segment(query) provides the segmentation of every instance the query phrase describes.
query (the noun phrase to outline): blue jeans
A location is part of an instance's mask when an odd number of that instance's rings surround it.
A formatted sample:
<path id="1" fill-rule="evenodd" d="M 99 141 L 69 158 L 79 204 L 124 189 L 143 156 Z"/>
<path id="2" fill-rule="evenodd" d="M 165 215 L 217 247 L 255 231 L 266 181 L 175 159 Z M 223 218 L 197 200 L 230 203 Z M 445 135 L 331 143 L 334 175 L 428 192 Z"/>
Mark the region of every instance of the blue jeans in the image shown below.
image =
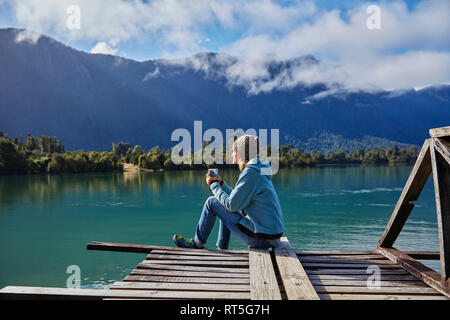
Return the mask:
<path id="1" fill-rule="evenodd" d="M 279 243 L 279 239 L 273 240 L 260 239 L 248 235 L 239 229 L 237 225 L 239 221 L 244 216 L 239 212 L 229 212 L 214 196 L 210 196 L 205 202 L 197 227 L 195 236 L 195 240 L 201 244 L 205 245 L 213 227 L 217 216 L 220 220 L 220 226 L 216 246 L 224 249 L 228 249 L 230 237 L 231 233 L 247 245 L 254 248 L 265 248 L 276 247 Z"/>

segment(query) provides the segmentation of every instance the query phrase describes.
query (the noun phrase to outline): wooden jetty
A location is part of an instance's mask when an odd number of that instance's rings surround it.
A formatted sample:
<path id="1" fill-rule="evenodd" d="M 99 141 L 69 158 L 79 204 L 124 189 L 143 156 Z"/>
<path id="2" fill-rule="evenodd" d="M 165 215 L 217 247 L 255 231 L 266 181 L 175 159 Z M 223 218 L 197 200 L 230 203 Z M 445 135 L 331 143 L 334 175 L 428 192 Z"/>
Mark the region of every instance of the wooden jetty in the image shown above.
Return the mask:
<path id="1" fill-rule="evenodd" d="M 371 251 L 297 251 L 293 249 L 286 237 L 282 238 L 281 245 L 275 249 L 215 250 L 188 249 L 172 247 L 94 242 L 89 242 L 86 249 L 142 253 L 147 253 L 146 258 L 123 279 L 102 290 L 8 286 L 0 290 L 0 299 L 192 299 L 241 299 L 264 300 L 380 300 L 387 299 L 410 300 L 448 300 L 450 296 L 450 171 L 450 127 L 430 129 L 430 137 L 425 142 L 384 232 L 375 250 Z M 439 251 L 398 251 L 393 245 L 413 208 L 425 183 L 432 174 L 435 192 L 439 239 Z M 440 260 L 441 274 L 433 270 L 416 260 Z"/>

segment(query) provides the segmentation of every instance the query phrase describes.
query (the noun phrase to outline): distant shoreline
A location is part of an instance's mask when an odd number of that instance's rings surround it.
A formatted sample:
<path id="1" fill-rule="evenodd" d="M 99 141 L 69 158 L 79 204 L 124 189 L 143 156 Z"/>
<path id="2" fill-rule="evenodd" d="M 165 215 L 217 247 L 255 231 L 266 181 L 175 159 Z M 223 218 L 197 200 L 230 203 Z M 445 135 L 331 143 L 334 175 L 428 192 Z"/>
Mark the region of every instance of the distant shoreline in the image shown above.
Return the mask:
<path id="1" fill-rule="evenodd" d="M 171 150 L 162 150 L 156 146 L 147 151 L 137 144 L 133 148 L 130 143 L 122 142 L 112 144 L 112 151 L 99 152 L 95 151 L 66 151 L 62 143 L 54 137 L 40 135 L 39 139 L 28 133 L 26 143 L 20 138 L 11 139 L 0 132 L 0 175 L 19 174 L 60 173 L 113 172 L 119 172 L 124 171 L 128 172 L 143 171 L 147 172 L 168 171 L 203 170 L 211 167 L 226 168 L 226 154 L 223 152 L 223 164 L 193 164 L 194 155 L 187 159 L 192 163 L 173 164 L 171 157 Z M 415 162 L 419 152 L 416 146 L 404 148 L 396 147 L 371 150 L 360 149 L 352 152 L 341 152 L 323 153 L 314 151 L 306 152 L 300 148 L 296 148 L 291 144 L 279 146 L 278 160 L 280 168 L 310 167 L 328 165 L 372 165 L 411 164 Z M 265 151 L 271 160 L 271 153 L 269 148 Z M 204 142 L 202 146 L 202 152 L 209 142 Z"/>

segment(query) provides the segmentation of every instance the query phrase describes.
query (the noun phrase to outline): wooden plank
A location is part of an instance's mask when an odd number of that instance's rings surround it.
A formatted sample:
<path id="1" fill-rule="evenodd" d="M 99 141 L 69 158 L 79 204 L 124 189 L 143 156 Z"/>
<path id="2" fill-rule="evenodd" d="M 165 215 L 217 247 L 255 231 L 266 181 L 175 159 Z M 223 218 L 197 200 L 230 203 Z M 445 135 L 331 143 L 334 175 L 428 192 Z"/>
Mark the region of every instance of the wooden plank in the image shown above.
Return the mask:
<path id="1" fill-rule="evenodd" d="M 357 259 L 343 258 L 345 259 L 337 258 L 331 258 L 324 256 L 326 257 L 315 257 L 311 258 L 307 257 L 301 257 L 300 260 L 302 264 L 305 263 L 329 263 L 336 264 L 334 263 L 341 264 L 379 264 L 394 265 L 396 264 L 389 260 L 384 257 L 384 259 Z"/>
<path id="2" fill-rule="evenodd" d="M 197 266 L 175 265 L 162 265 L 154 263 L 148 263 L 148 260 L 145 260 L 138 264 L 137 268 L 142 269 L 149 269 L 172 270 L 186 271 L 205 272 L 205 271 L 210 272 L 235 273 L 238 274 L 249 274 L 249 268 L 227 268 L 223 267 L 201 266 Z"/>
<path id="3" fill-rule="evenodd" d="M 251 295 L 247 292 L 203 292 L 189 291 L 185 292 L 175 291 L 160 291 L 150 290 L 146 291 L 134 290 L 108 290 L 60 288 L 42 287 L 31 287 L 9 286 L 0 290 L 0 299 L 51 299 L 62 299 L 66 300 L 71 299 L 82 300 L 91 299 L 118 298 L 165 299 L 249 299 Z"/>
<path id="4" fill-rule="evenodd" d="M 350 255 L 375 255 L 379 254 L 375 251 L 346 251 L 336 250 L 334 251 L 296 251 L 296 254 L 301 256 L 304 255 L 308 255 L 306 256 L 313 255 L 345 255 L 343 256 Z"/>
<path id="5" fill-rule="evenodd" d="M 332 274 L 334 275 L 324 274 L 310 274 L 308 275 L 311 281 L 316 280 L 348 280 L 367 281 L 372 274 L 371 272 L 370 274 L 350 275 L 346 274 L 342 275 L 336 274 L 338 275 Z M 417 278 L 409 274 L 396 274 L 392 275 L 381 275 L 381 281 L 418 281 Z"/>
<path id="6" fill-rule="evenodd" d="M 329 269 L 325 268 L 327 269 L 305 269 L 306 273 L 309 275 L 363 275 L 361 274 L 367 275 L 367 268 L 355 269 Z M 409 275 L 410 273 L 401 268 L 397 269 L 381 269 L 381 272 L 382 276 L 389 275 Z"/>
<path id="7" fill-rule="evenodd" d="M 441 154 L 435 151 L 435 138 L 433 138 L 430 147 L 431 158 L 433 177 L 435 196 L 438 227 L 440 253 L 441 275 L 441 280 L 443 288 L 450 295 L 450 286 L 447 281 L 450 275 L 450 166 L 443 158 Z"/>
<path id="8" fill-rule="evenodd" d="M 286 295 L 289 300 L 320 300 L 301 263 L 286 237 L 282 237 L 280 245 L 274 249 L 275 258 Z"/>
<path id="9" fill-rule="evenodd" d="M 269 251 L 266 249 L 261 249 L 249 248 L 249 259 L 250 281 L 250 295 L 252 300 L 281 300 L 281 295 Z"/>
<path id="10" fill-rule="evenodd" d="M 87 250 L 113 251 L 122 252 L 145 253 L 149 253 L 154 247 L 155 246 L 144 245 L 128 244 L 116 243 L 102 242 L 92 241 L 87 244 Z"/>
<path id="11" fill-rule="evenodd" d="M 175 251 L 176 250 L 169 250 L 155 249 L 151 251 L 151 254 L 177 255 L 200 256 L 226 257 L 230 257 L 247 258 L 248 260 L 248 252 L 243 253 L 239 252 L 229 251 L 207 250 L 196 251 L 192 251 L 188 249 Z"/>
<path id="12" fill-rule="evenodd" d="M 447 300 L 447 298 L 443 296 L 433 295 L 398 295 L 376 294 L 319 294 L 320 298 L 324 300 Z"/>
<path id="13" fill-rule="evenodd" d="M 220 256 L 210 255 L 206 256 L 194 255 L 178 255 L 156 254 L 152 253 L 147 256 L 147 260 L 189 260 L 194 261 L 192 260 L 201 261 L 243 261 L 248 263 L 248 257 L 241 257 L 235 256 L 237 257 L 229 256 Z"/>
<path id="14" fill-rule="evenodd" d="M 239 268 L 248 267 L 249 263 L 246 261 L 221 261 L 219 260 L 215 261 L 193 260 L 146 260 L 141 263 L 167 265 L 191 266 L 200 266 L 221 267 L 226 266 L 232 268 Z"/>
<path id="15" fill-rule="evenodd" d="M 378 287 L 378 288 L 363 286 L 364 287 L 350 286 L 324 286 L 316 285 L 315 290 L 319 293 L 343 293 L 362 294 L 366 293 L 389 294 L 416 294 L 437 295 L 441 295 L 439 292 L 432 288 L 428 287 Z"/>
<path id="16" fill-rule="evenodd" d="M 450 136 L 450 126 L 445 127 L 435 128 L 429 130 L 430 137 L 436 137 L 434 138 L 442 137 L 446 137 Z"/>
<path id="17" fill-rule="evenodd" d="M 297 256 L 301 261 L 308 260 L 316 260 L 314 259 L 320 260 L 329 259 L 338 260 L 336 259 L 343 260 L 361 259 L 365 260 L 367 259 L 376 260 L 386 260 L 386 259 L 383 255 L 379 254 L 373 254 L 369 255 L 297 255 Z"/>
<path id="18" fill-rule="evenodd" d="M 367 263 L 354 263 L 356 264 L 346 263 L 302 263 L 302 264 L 305 269 L 316 268 L 322 269 L 327 268 L 335 269 L 338 268 L 350 269 L 354 268 L 357 269 L 366 268 L 366 269 L 371 266 L 377 266 L 381 269 L 400 269 L 401 267 L 396 264 L 389 264 Z"/>
<path id="19" fill-rule="evenodd" d="M 128 244 L 118 243 L 104 242 L 92 241 L 87 244 L 87 250 L 113 251 L 124 252 L 145 253 L 149 253 L 153 250 L 163 250 L 173 252 L 188 252 L 191 254 L 244 254 L 247 252 L 244 250 L 223 250 L 219 251 L 217 250 L 195 249 L 191 249 L 175 247 L 156 246 L 152 245 Z"/>
<path id="20" fill-rule="evenodd" d="M 442 286 L 440 274 L 433 270 L 400 251 L 394 248 L 385 248 L 381 247 L 377 250 L 389 259 L 398 264 L 413 275 L 424 282 L 440 292 L 445 295 L 450 296 L 445 292 L 445 288 Z"/>
<path id="21" fill-rule="evenodd" d="M 415 259 L 420 260 L 438 260 L 440 259 L 440 255 L 439 251 L 402 251 L 406 254 Z"/>
<path id="22" fill-rule="evenodd" d="M 129 282 L 119 281 L 114 283 L 110 286 L 110 290 L 114 290 L 118 289 L 123 290 L 164 290 L 187 291 L 208 291 L 231 292 L 246 292 L 250 291 L 249 285 L 229 284 L 198 283 L 171 283 L 133 282 Z"/>
<path id="23" fill-rule="evenodd" d="M 368 287 L 368 282 L 361 280 L 362 281 L 354 280 L 333 280 L 321 279 L 319 280 L 311 280 L 311 283 L 315 286 L 349 286 Z M 388 281 L 383 279 L 379 283 L 381 287 L 409 287 L 426 288 L 430 287 L 418 280 L 408 281 Z"/>
<path id="24" fill-rule="evenodd" d="M 227 284 L 234 284 L 249 285 L 249 278 L 240 278 L 208 277 L 204 277 L 172 276 L 162 276 L 136 275 L 127 275 L 122 281 L 139 282 L 174 282 L 178 283 L 182 282 L 187 283 L 204 283 Z"/>
<path id="25" fill-rule="evenodd" d="M 138 275 L 157 276 L 166 277 L 164 276 L 180 277 L 184 277 L 215 278 L 224 278 L 249 279 L 249 272 L 245 273 L 215 272 L 201 271 L 203 272 L 193 271 L 186 271 L 170 270 L 148 269 L 135 269 L 130 272 L 130 275 Z"/>
<path id="26" fill-rule="evenodd" d="M 397 238 L 414 206 L 413 201 L 417 200 L 431 172 L 430 149 L 429 150 L 430 142 L 428 138 L 424 143 L 413 168 L 405 185 L 388 223 L 386 228 L 379 241 L 377 247 L 392 247 L 392 246 Z"/>

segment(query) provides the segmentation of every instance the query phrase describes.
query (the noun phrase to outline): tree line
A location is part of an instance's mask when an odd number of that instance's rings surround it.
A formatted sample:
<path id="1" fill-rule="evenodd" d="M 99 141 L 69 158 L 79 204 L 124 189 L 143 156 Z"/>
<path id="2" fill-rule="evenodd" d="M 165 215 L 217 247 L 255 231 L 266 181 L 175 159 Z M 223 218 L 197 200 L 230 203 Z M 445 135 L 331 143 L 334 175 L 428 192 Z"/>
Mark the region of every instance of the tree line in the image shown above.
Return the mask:
<path id="1" fill-rule="evenodd" d="M 41 135 L 37 138 L 29 133 L 24 141 L 23 136 L 12 139 L 0 132 L 0 174 L 53 173 L 109 172 L 116 171 L 123 171 L 123 163 L 129 163 L 143 169 L 158 170 L 183 170 L 204 169 L 212 166 L 220 168 L 226 167 L 226 152 L 223 153 L 223 164 L 217 164 L 209 165 L 205 163 L 199 164 L 185 164 L 175 165 L 171 160 L 171 149 L 163 150 L 156 146 L 147 151 L 138 145 L 133 146 L 127 142 L 112 143 L 112 151 L 99 152 L 95 151 L 66 151 L 62 143 L 54 137 Z M 412 146 L 405 148 L 393 147 L 366 151 L 365 149 L 349 152 L 322 153 L 313 151 L 307 152 L 300 148 L 296 148 L 291 144 L 279 147 L 279 168 L 291 168 L 309 166 L 314 166 L 320 164 L 377 164 L 381 165 L 394 164 L 411 164 L 417 159 L 418 149 Z M 266 152 L 269 158 L 272 153 L 268 145 Z M 201 151 L 210 142 L 204 142 Z M 191 160 L 195 157 L 192 153 Z"/>

